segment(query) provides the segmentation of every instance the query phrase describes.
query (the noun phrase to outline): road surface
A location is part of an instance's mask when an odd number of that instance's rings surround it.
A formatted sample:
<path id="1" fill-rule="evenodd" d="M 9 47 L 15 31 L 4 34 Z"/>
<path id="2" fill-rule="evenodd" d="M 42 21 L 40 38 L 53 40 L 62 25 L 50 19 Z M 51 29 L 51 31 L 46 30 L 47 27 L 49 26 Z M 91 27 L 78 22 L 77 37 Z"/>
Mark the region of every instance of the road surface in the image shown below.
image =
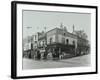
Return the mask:
<path id="1" fill-rule="evenodd" d="M 76 67 L 85 66 L 89 66 L 90 64 L 90 54 L 87 55 L 81 56 L 80 56 L 72 58 L 59 60 L 37 60 L 31 59 L 23 58 L 23 69 L 36 69 L 49 68 L 57 68 L 70 67 Z"/>

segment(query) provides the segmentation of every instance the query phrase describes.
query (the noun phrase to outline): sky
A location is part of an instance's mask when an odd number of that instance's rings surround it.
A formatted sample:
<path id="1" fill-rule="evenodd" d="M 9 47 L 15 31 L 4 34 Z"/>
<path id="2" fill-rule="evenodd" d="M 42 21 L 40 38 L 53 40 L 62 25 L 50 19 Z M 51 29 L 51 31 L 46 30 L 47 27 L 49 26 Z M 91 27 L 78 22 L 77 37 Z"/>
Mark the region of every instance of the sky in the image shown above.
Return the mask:
<path id="1" fill-rule="evenodd" d="M 75 30 L 83 30 L 84 30 L 84 31 L 87 35 L 88 36 L 88 40 L 90 40 L 91 32 L 90 33 L 91 27 L 91 14 L 87 13 L 79 13 L 63 12 L 59 12 L 43 11 L 39 11 L 29 10 L 31 11 L 27 10 L 24 10 L 23 13 L 23 38 L 27 37 L 28 36 L 32 35 L 37 32 L 40 32 L 45 30 L 44 27 L 46 27 L 46 31 L 50 30 L 57 27 L 60 28 L 61 23 L 67 28 L 68 32 L 72 32 L 73 30 L 73 26 L 74 24 Z"/>

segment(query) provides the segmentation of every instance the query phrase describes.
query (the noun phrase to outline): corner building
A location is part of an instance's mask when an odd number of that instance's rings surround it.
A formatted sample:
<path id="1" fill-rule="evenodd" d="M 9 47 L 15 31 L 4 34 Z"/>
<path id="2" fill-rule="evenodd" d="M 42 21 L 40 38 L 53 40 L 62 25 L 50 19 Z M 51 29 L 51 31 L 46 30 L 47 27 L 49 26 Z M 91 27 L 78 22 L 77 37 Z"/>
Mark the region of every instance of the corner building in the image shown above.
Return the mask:
<path id="1" fill-rule="evenodd" d="M 55 28 L 47 32 L 47 47 L 49 51 L 59 53 L 57 54 L 62 54 L 60 53 L 64 52 L 68 54 L 75 55 L 76 54 L 77 42 L 77 36 L 71 33 L 67 32 L 68 31 L 60 28 Z"/>

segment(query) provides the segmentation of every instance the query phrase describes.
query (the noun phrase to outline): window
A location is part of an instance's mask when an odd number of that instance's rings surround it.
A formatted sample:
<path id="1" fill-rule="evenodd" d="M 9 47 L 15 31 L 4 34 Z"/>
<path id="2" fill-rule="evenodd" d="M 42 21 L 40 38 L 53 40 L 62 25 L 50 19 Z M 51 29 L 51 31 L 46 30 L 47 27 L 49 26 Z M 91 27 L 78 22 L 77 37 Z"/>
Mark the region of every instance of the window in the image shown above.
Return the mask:
<path id="1" fill-rule="evenodd" d="M 67 38 L 66 40 L 66 44 L 68 45 L 69 44 L 69 40 Z"/>
<path id="2" fill-rule="evenodd" d="M 36 34 L 35 36 L 35 41 L 36 39 Z"/>
<path id="3" fill-rule="evenodd" d="M 34 42 L 37 43 L 37 41 Z"/>
<path id="4" fill-rule="evenodd" d="M 33 49 L 33 44 L 31 42 L 31 49 Z"/>
<path id="5" fill-rule="evenodd" d="M 62 43 L 65 44 L 65 38 L 62 38 Z"/>
<path id="6" fill-rule="evenodd" d="M 50 45 L 52 42 L 52 38 L 50 38 Z"/>
<path id="7" fill-rule="evenodd" d="M 33 38 L 31 38 L 31 42 L 33 42 Z"/>
<path id="8" fill-rule="evenodd" d="M 41 46 L 41 42 L 39 42 L 39 46 Z"/>
<path id="9" fill-rule="evenodd" d="M 73 45 L 75 45 L 75 41 L 73 41 Z"/>
<path id="10" fill-rule="evenodd" d="M 43 41 L 43 47 L 45 45 L 45 41 Z"/>
<path id="11" fill-rule="evenodd" d="M 65 37 L 65 32 L 64 35 Z"/>

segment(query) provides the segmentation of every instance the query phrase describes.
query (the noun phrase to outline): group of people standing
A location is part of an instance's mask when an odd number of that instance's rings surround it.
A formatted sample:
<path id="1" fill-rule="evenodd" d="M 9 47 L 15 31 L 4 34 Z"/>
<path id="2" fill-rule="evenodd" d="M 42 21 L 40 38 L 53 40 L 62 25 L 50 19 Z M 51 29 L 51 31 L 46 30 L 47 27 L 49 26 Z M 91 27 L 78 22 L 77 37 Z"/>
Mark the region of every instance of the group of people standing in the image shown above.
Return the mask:
<path id="1" fill-rule="evenodd" d="M 41 52 L 41 50 L 39 49 L 33 49 L 35 50 L 30 50 L 26 52 L 23 52 L 27 54 L 25 55 L 29 55 L 27 57 L 31 59 L 39 60 L 44 59 L 59 59 L 59 52 L 57 50 L 53 51 L 47 50 L 49 51 L 46 50 Z"/>

